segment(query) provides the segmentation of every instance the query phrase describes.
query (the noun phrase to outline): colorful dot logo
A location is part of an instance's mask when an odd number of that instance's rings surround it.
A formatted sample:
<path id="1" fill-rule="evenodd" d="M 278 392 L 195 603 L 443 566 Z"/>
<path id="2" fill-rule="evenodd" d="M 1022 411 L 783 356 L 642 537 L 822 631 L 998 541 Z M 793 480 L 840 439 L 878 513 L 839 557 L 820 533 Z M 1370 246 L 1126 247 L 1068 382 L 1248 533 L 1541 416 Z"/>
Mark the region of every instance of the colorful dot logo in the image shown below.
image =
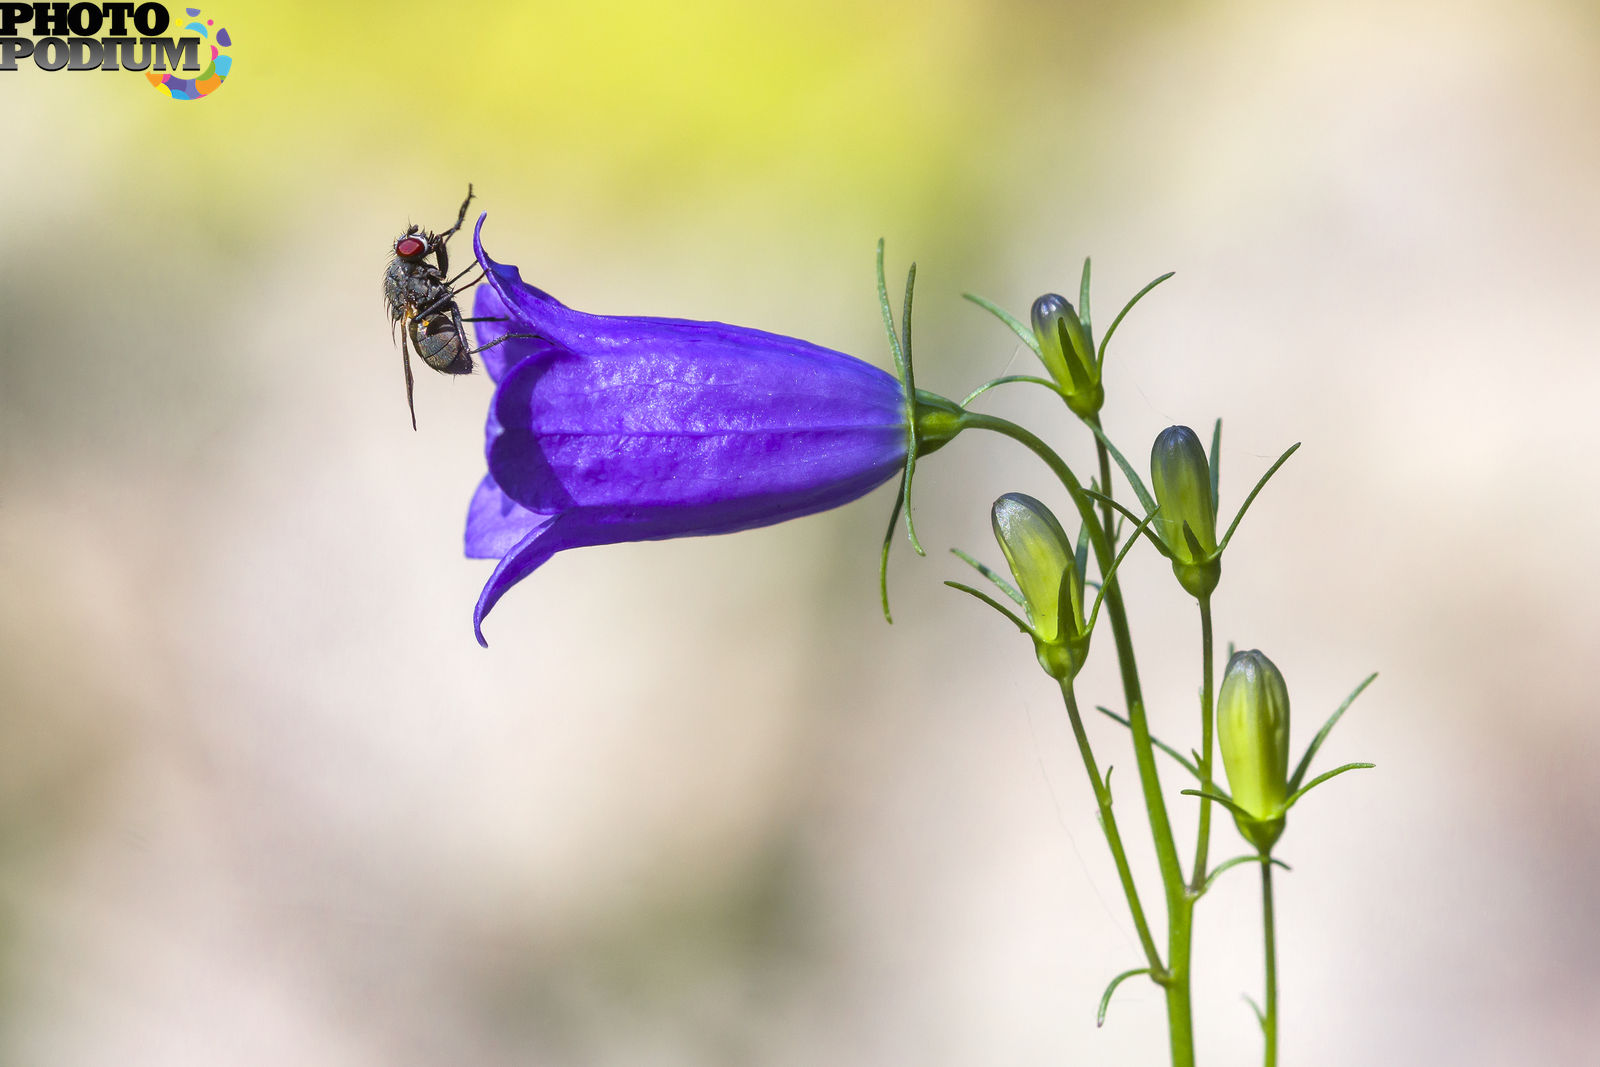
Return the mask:
<path id="1" fill-rule="evenodd" d="M 171 72 L 148 70 L 145 76 L 155 88 L 170 95 L 174 100 L 196 100 L 209 95 L 221 86 L 231 71 L 232 60 L 226 51 L 233 44 L 226 28 L 217 26 L 213 42 L 211 30 L 215 20 L 208 19 L 202 24 L 198 17 L 202 9 L 186 8 L 185 12 L 192 19 L 185 28 L 185 33 L 197 35 L 202 40 L 202 47 L 210 46 L 210 63 L 193 79 L 180 78 Z"/>

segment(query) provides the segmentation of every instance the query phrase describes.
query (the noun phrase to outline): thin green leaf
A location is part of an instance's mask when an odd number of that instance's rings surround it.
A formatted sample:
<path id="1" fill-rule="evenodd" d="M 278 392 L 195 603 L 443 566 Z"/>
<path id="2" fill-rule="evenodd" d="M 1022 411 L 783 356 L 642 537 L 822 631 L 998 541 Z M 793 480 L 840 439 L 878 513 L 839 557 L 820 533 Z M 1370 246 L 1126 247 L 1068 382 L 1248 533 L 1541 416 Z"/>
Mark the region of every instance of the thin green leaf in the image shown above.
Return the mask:
<path id="1" fill-rule="evenodd" d="M 884 266 L 885 242 L 881 237 L 877 243 L 876 258 L 876 282 L 881 311 L 897 374 L 902 383 L 906 383 L 906 369 L 904 356 L 888 299 Z M 908 388 L 908 395 L 914 395 Z"/>
<path id="2" fill-rule="evenodd" d="M 1301 445 L 1297 442 L 1285 451 L 1258 481 L 1245 500 L 1229 527 L 1217 549 L 1218 555 L 1226 547 L 1242 519 L 1258 494 L 1272 476 Z"/>
<path id="3" fill-rule="evenodd" d="M 1215 524 L 1220 504 L 1219 490 L 1220 480 L 1220 448 L 1222 428 L 1222 421 L 1219 417 L 1215 422 L 1210 451 L 1209 462 L 1213 525 Z"/>
<path id="4" fill-rule="evenodd" d="M 1152 735 L 1151 741 L 1155 746 L 1168 755 L 1198 780 L 1202 780 L 1198 767 L 1174 748 Z M 1131 730 L 1131 724 L 1129 720 L 1117 714 L 1104 706 L 1096 706 L 1096 710 Z M 1109 771 L 1107 776 L 1109 781 Z"/>
<path id="5" fill-rule="evenodd" d="M 981 591 L 965 584 L 953 581 L 945 581 L 945 585 L 966 593 L 985 603 L 1009 619 L 1024 634 L 1032 634 L 1031 628 L 1019 617 L 998 602 Z"/>
<path id="6" fill-rule="evenodd" d="M 1223 872 L 1241 864 L 1253 862 L 1261 862 L 1263 858 L 1260 854 L 1246 854 L 1231 859 L 1219 865 L 1210 872 L 1200 891 L 1200 897 L 1209 892 L 1217 879 Z M 1267 856 L 1269 862 L 1287 871 L 1292 870 L 1285 862 Z"/>
<path id="7" fill-rule="evenodd" d="M 1157 286 L 1174 276 L 1174 272 L 1169 272 L 1157 278 L 1148 284 L 1142 289 L 1127 303 L 1116 317 L 1099 345 L 1098 365 L 1103 367 L 1109 343 L 1116 330 L 1124 318 L 1141 299 Z"/>
<path id="8" fill-rule="evenodd" d="M 1348 771 L 1359 769 L 1370 769 L 1376 767 L 1374 763 L 1358 762 L 1343 765 L 1328 772 L 1322 774 L 1313 779 L 1307 784 L 1290 795 L 1284 803 L 1282 811 L 1285 813 L 1305 795 L 1319 785 Z"/>
<path id="9" fill-rule="evenodd" d="M 1049 379 L 1027 375 L 1009 375 L 992 380 L 979 387 L 962 400 L 960 406 L 964 408 L 980 396 L 991 389 L 1003 384 L 1020 383 L 1028 383 L 1042 385 L 1064 399 L 1066 394 L 1055 382 Z"/>
<path id="10" fill-rule="evenodd" d="M 1330 717 L 1316 735 L 1298 764 L 1288 783 L 1288 788 L 1292 792 L 1298 789 L 1301 781 L 1308 770 L 1313 758 L 1334 726 L 1353 702 L 1378 676 L 1376 671 L 1361 682 L 1347 697 Z"/>
<path id="11" fill-rule="evenodd" d="M 1079 530 L 1074 553 L 1075 572 L 1078 577 L 1078 596 L 1081 603 L 1084 595 L 1084 589 L 1087 582 L 1086 572 L 1089 550 L 1089 529 L 1087 525 L 1080 522 Z"/>
<path id="12" fill-rule="evenodd" d="M 1105 585 L 1109 584 L 1121 564 L 1138 540 L 1139 534 L 1148 530 L 1149 523 L 1156 517 L 1153 512 L 1129 536 L 1107 572 L 1102 577 L 1102 587 L 1099 591 L 1087 624 L 1088 631 L 1092 632 L 1093 627 L 1105 595 Z"/>
<path id="13" fill-rule="evenodd" d="M 1101 998 L 1096 1015 L 1096 1022 L 1097 1028 L 1103 1026 L 1110 1001 L 1117 987 L 1126 979 L 1151 972 L 1149 966 L 1130 970 L 1122 973 L 1113 978 Z"/>
<path id="14" fill-rule="evenodd" d="M 1128 519 L 1141 526 L 1146 525 L 1147 520 L 1143 519 L 1120 503 L 1103 494 L 1091 489 L 1085 491 L 1088 496 L 1095 500 L 1108 505 Z M 1147 538 L 1165 558 L 1172 558 L 1172 553 L 1156 534 L 1146 527 L 1145 533 Z M 1158 508 L 1158 506 L 1151 511 L 1152 517 Z M 1116 540 L 1121 540 L 1120 529 Z M 1122 521 L 1119 517 L 1119 526 Z"/>
<path id="15" fill-rule="evenodd" d="M 915 432 L 915 398 L 916 394 L 912 348 L 912 307 L 916 266 L 913 262 L 908 269 L 901 327 L 903 331 L 903 380 L 906 398 L 905 407 L 908 431 L 906 468 L 903 488 L 905 516 L 908 536 L 913 548 L 919 556 L 927 556 L 916 532 L 911 498 L 918 456 L 917 438 Z"/>
<path id="16" fill-rule="evenodd" d="M 1211 790 L 1183 789 L 1179 792 L 1183 795 L 1188 795 L 1210 800 L 1222 804 L 1236 814 L 1246 819 L 1257 821 L 1255 817 L 1243 809 L 1229 797 L 1219 792 Z"/>
<path id="17" fill-rule="evenodd" d="M 1007 326 L 1037 355 L 1041 355 L 1040 344 L 1031 329 L 999 306 L 984 298 L 972 293 L 963 293 L 964 298 L 987 310 Z"/>
<path id="18" fill-rule="evenodd" d="M 1099 440 L 1107 449 L 1126 477 L 1147 513 L 1155 509 L 1157 503 L 1136 472 L 1114 445 L 1099 426 L 1089 423 L 1091 429 Z"/>
<path id="19" fill-rule="evenodd" d="M 902 473 L 902 484 L 896 493 L 890 520 L 885 535 L 881 551 L 880 566 L 880 592 L 882 608 L 886 622 L 892 625 L 893 621 L 889 603 L 887 580 L 887 570 L 893 537 L 898 521 L 903 501 L 905 473 Z"/>
<path id="20" fill-rule="evenodd" d="M 994 584 L 1011 599 L 1026 610 L 1027 604 L 1025 597 L 1014 587 L 995 571 L 972 556 L 957 548 L 952 548 L 950 552 L 971 566 Z"/>
<path id="21" fill-rule="evenodd" d="M 1245 993 L 1242 997 L 1247 1002 L 1254 1012 L 1259 1025 L 1264 1032 L 1266 1028 L 1266 1018 L 1264 1013 L 1255 1000 Z"/>
<path id="22" fill-rule="evenodd" d="M 1080 284 L 1080 297 L 1077 310 L 1080 322 L 1087 334 L 1091 328 L 1090 301 L 1091 264 L 1090 257 L 1085 257 Z"/>

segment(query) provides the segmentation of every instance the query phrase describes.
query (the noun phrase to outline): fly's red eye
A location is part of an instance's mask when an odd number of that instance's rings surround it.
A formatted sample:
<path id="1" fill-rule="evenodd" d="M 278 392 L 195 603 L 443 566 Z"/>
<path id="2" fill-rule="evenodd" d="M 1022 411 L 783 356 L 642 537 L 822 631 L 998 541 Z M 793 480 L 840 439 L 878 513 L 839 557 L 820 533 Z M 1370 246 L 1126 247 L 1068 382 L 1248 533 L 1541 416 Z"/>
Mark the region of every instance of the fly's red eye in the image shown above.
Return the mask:
<path id="1" fill-rule="evenodd" d="M 398 256 L 405 259 L 415 258 L 423 253 L 425 249 L 425 243 L 417 236 L 407 236 L 399 240 L 395 246 L 395 251 Z"/>

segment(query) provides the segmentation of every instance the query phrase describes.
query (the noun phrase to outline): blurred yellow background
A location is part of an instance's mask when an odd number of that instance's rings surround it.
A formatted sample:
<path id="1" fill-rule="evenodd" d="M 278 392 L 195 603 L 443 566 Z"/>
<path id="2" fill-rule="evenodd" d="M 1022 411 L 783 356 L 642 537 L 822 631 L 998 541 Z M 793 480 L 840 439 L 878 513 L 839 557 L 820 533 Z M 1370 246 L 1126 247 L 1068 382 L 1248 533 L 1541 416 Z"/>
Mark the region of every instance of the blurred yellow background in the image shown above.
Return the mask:
<path id="1" fill-rule="evenodd" d="M 0 1063 L 57 1065 L 944 1064 L 1162 1063 L 1165 1008 L 1154 986 L 1129 982 L 1095 1030 L 1098 992 L 1139 955 L 1057 696 L 1020 637 L 939 584 L 963 571 L 941 548 L 957 544 L 997 562 L 986 508 L 1008 489 L 1056 499 L 1044 469 L 1006 441 L 962 439 L 922 466 L 918 514 L 927 560 L 896 543 L 893 628 L 877 615 L 876 560 L 890 489 L 834 513 L 732 536 L 562 554 L 506 598 L 475 645 L 470 611 L 490 564 L 460 557 L 465 504 L 479 476 L 487 378 L 419 377 L 413 434 L 379 282 L 393 240 L 409 221 L 443 229 L 472 181 L 492 253 L 576 308 L 726 320 L 794 334 L 889 365 L 872 287 L 872 242 L 887 238 L 892 275 L 919 261 L 919 384 L 955 397 L 992 375 L 1032 371 L 1016 339 L 958 296 L 976 290 L 1020 313 L 1094 254 L 1099 322 L 1156 273 L 1178 271 L 1122 327 L 1108 367 L 1107 427 L 1132 457 L 1166 424 L 1224 419 L 1223 512 L 1289 442 L 1305 441 L 1235 539 L 1217 601 L 1219 639 L 1266 650 L 1289 678 L 1298 746 L 1368 670 L 1382 671 L 1318 763 L 1376 761 L 1297 807 L 1278 853 L 1296 868 L 1279 889 L 1285 1063 L 1582 1063 L 1600 1036 L 1600 728 L 1589 670 L 1600 632 L 1595 572 L 1600 373 L 1591 321 L 1600 263 L 1600 16 L 1589 2 L 1098 4 L 274 4 L 217 0 L 236 66 L 212 98 L 173 103 L 132 73 L 0 73 L 0 968 Z M 1256 879 L 1229 874 L 1198 912 L 1196 1018 L 1204 1063 L 1253 1063 L 1260 1038 L 1242 994 L 1261 995 Z M 1198 625 L 1164 563 L 1145 552 L 1126 571 L 1155 730 L 1193 745 Z M 1094 723 L 1150 900 L 1159 897 L 1124 737 Z M 1078 464 L 1091 453 L 1057 407 L 1022 387 L 989 407 L 1048 427 Z M 1089 704 L 1120 700 L 1105 639 L 1079 686 Z M 1241 851 L 1224 819 L 1213 854 Z"/>

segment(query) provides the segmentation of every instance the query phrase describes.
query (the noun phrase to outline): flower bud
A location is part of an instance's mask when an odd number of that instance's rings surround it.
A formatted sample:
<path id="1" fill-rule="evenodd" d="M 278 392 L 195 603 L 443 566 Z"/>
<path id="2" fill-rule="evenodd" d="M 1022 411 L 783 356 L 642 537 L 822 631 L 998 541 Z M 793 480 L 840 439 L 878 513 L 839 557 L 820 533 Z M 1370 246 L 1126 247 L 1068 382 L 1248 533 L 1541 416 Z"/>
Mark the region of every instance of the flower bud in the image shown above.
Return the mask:
<path id="1" fill-rule="evenodd" d="M 1171 552 L 1174 573 L 1187 592 L 1199 599 L 1210 595 L 1220 579 L 1220 561 L 1205 558 L 1216 550 L 1215 515 L 1211 491 L 1210 468 L 1203 448 L 1195 432 L 1186 426 L 1172 426 L 1158 434 L 1151 451 L 1151 471 L 1154 494 L 1160 509 L 1157 519 L 1164 543 Z M 1186 525 L 1192 537 L 1185 534 Z"/>
<path id="2" fill-rule="evenodd" d="M 1283 803 L 1286 799 L 1289 756 L 1290 704 L 1284 679 L 1274 664 L 1258 650 L 1236 652 L 1228 663 L 1217 701 L 1217 727 L 1222 760 L 1234 802 L 1251 817 L 1247 819 L 1235 813 L 1235 820 L 1242 834 L 1262 851 L 1270 848 L 1284 829 Z"/>
<path id="3" fill-rule="evenodd" d="M 1082 590 L 1076 572 L 1073 545 L 1055 516 L 1037 499 L 1022 494 L 1008 493 L 997 499 L 992 510 L 992 527 L 1025 602 L 1041 666 L 1055 678 L 1075 676 L 1087 651 L 1082 602 Z"/>
<path id="4" fill-rule="evenodd" d="M 1068 406 L 1078 415 L 1087 417 L 1096 413 L 1103 404 L 1104 395 L 1092 346 L 1073 306 L 1062 296 L 1052 293 L 1039 297 L 1034 303 L 1031 314 L 1033 328 L 1047 370 L 1066 395 Z"/>

